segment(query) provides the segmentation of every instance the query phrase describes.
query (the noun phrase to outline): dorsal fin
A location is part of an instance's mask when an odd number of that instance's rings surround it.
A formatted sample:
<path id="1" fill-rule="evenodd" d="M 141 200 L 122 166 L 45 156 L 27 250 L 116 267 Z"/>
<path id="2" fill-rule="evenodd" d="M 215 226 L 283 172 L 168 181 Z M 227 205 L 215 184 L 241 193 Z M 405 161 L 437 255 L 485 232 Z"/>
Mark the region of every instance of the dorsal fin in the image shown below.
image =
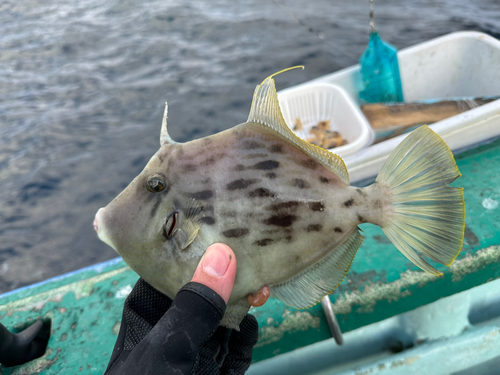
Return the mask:
<path id="1" fill-rule="evenodd" d="M 167 122 L 168 108 L 168 104 L 166 101 L 165 106 L 165 108 L 163 117 L 162 121 L 160 139 L 160 145 L 178 143 L 174 141 L 173 141 L 171 137 L 169 136 L 167 128 Z"/>
<path id="2" fill-rule="evenodd" d="M 273 77 L 285 71 L 302 67 L 304 66 L 296 66 L 278 72 L 266 78 L 261 84 L 256 87 L 249 116 L 247 122 L 251 122 L 263 125 L 276 131 L 280 134 L 299 147 L 305 152 L 319 161 L 336 175 L 342 179 L 342 181 L 349 185 L 349 178 L 346 166 L 340 157 L 326 150 L 308 143 L 295 135 L 287 125 L 282 114 L 277 94 Z"/>

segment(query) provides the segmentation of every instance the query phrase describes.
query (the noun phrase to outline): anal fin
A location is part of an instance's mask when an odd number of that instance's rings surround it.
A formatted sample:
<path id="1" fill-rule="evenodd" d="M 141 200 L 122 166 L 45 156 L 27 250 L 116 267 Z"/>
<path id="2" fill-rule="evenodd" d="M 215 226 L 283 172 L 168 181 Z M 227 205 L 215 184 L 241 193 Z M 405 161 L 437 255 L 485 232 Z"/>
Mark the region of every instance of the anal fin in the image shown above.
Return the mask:
<path id="1" fill-rule="evenodd" d="M 359 234 L 359 230 L 356 226 L 348 236 L 327 255 L 321 260 L 304 271 L 297 276 L 280 285 L 270 286 L 273 295 L 289 306 L 296 308 L 307 308 L 319 302 L 321 298 L 335 290 L 347 274 L 356 253 L 363 241 L 363 237 Z"/>

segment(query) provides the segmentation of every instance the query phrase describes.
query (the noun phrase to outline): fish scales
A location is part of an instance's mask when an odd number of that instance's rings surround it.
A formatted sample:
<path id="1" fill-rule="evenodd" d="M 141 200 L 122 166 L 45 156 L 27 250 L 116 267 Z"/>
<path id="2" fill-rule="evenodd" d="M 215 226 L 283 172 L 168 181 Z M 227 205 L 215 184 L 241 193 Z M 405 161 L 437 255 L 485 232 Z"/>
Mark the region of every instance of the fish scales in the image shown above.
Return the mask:
<path id="1" fill-rule="evenodd" d="M 447 185 L 460 174 L 447 147 L 428 127 L 418 131 L 394 151 L 374 184 L 365 188 L 350 187 L 342 160 L 336 156 L 320 150 L 295 137 L 284 123 L 271 76 L 257 87 L 248 121 L 223 132 L 183 144 L 172 142 L 166 129 L 166 111 L 162 131 L 162 145 L 137 178 L 112 202 L 96 215 L 96 225 L 100 238 L 117 250 L 127 263 L 150 284 L 172 298 L 183 285 L 189 282 L 200 259 L 209 245 L 220 241 L 230 246 L 236 254 L 238 266 L 234 288 L 222 324 L 235 329 L 248 309 L 246 296 L 266 285 L 286 303 L 298 308 L 306 307 L 332 291 L 344 277 L 362 240 L 357 228 L 360 223 L 370 223 L 381 226 L 394 244 L 412 261 L 428 272 L 437 272 L 416 254 L 420 252 L 444 264 L 450 263 L 459 252 L 463 238 L 464 215 L 463 192 Z M 433 240 L 438 244 L 445 236 L 449 249 L 434 251 L 429 245 Z M 444 214 L 451 218 L 433 229 L 428 225 Z M 440 169 L 441 179 L 429 169 L 434 165 Z M 428 143 L 431 151 L 416 147 Z"/>

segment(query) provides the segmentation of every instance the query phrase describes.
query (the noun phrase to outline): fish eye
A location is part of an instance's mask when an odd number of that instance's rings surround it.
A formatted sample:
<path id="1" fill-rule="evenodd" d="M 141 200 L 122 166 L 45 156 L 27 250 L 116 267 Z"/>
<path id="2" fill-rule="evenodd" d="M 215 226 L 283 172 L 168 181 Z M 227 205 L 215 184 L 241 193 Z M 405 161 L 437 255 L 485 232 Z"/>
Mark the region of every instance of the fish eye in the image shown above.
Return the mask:
<path id="1" fill-rule="evenodd" d="M 164 176 L 160 174 L 156 174 L 151 176 L 147 179 L 146 186 L 148 191 L 155 193 L 163 191 L 167 186 L 167 182 Z"/>

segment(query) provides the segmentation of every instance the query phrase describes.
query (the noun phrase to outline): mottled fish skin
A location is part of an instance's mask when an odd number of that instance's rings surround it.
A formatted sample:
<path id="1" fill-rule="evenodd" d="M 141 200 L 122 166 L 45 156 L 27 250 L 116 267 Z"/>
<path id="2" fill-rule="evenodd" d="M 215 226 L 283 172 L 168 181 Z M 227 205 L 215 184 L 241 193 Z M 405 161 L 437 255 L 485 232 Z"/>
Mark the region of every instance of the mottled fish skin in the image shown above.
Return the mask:
<path id="1" fill-rule="evenodd" d="M 238 263 L 236 279 L 230 302 L 238 300 L 266 285 L 279 285 L 318 261 L 359 224 L 366 222 L 381 225 L 390 217 L 389 190 L 376 184 L 362 189 L 348 186 L 330 170 L 277 133 L 259 124 L 245 123 L 215 135 L 183 144 L 164 144 L 137 178 L 107 208 L 103 219 L 113 246 L 132 268 L 156 288 L 172 298 L 182 286 L 190 280 L 203 253 L 210 244 L 222 241 L 234 250 Z M 201 220 L 203 224 L 194 242 L 184 251 L 180 251 L 162 233 L 166 219 L 173 211 L 181 209 L 191 199 L 197 200 L 203 207 Z M 167 191 L 153 194 L 145 189 L 146 178 L 156 173 L 163 173 L 169 182 Z"/>

